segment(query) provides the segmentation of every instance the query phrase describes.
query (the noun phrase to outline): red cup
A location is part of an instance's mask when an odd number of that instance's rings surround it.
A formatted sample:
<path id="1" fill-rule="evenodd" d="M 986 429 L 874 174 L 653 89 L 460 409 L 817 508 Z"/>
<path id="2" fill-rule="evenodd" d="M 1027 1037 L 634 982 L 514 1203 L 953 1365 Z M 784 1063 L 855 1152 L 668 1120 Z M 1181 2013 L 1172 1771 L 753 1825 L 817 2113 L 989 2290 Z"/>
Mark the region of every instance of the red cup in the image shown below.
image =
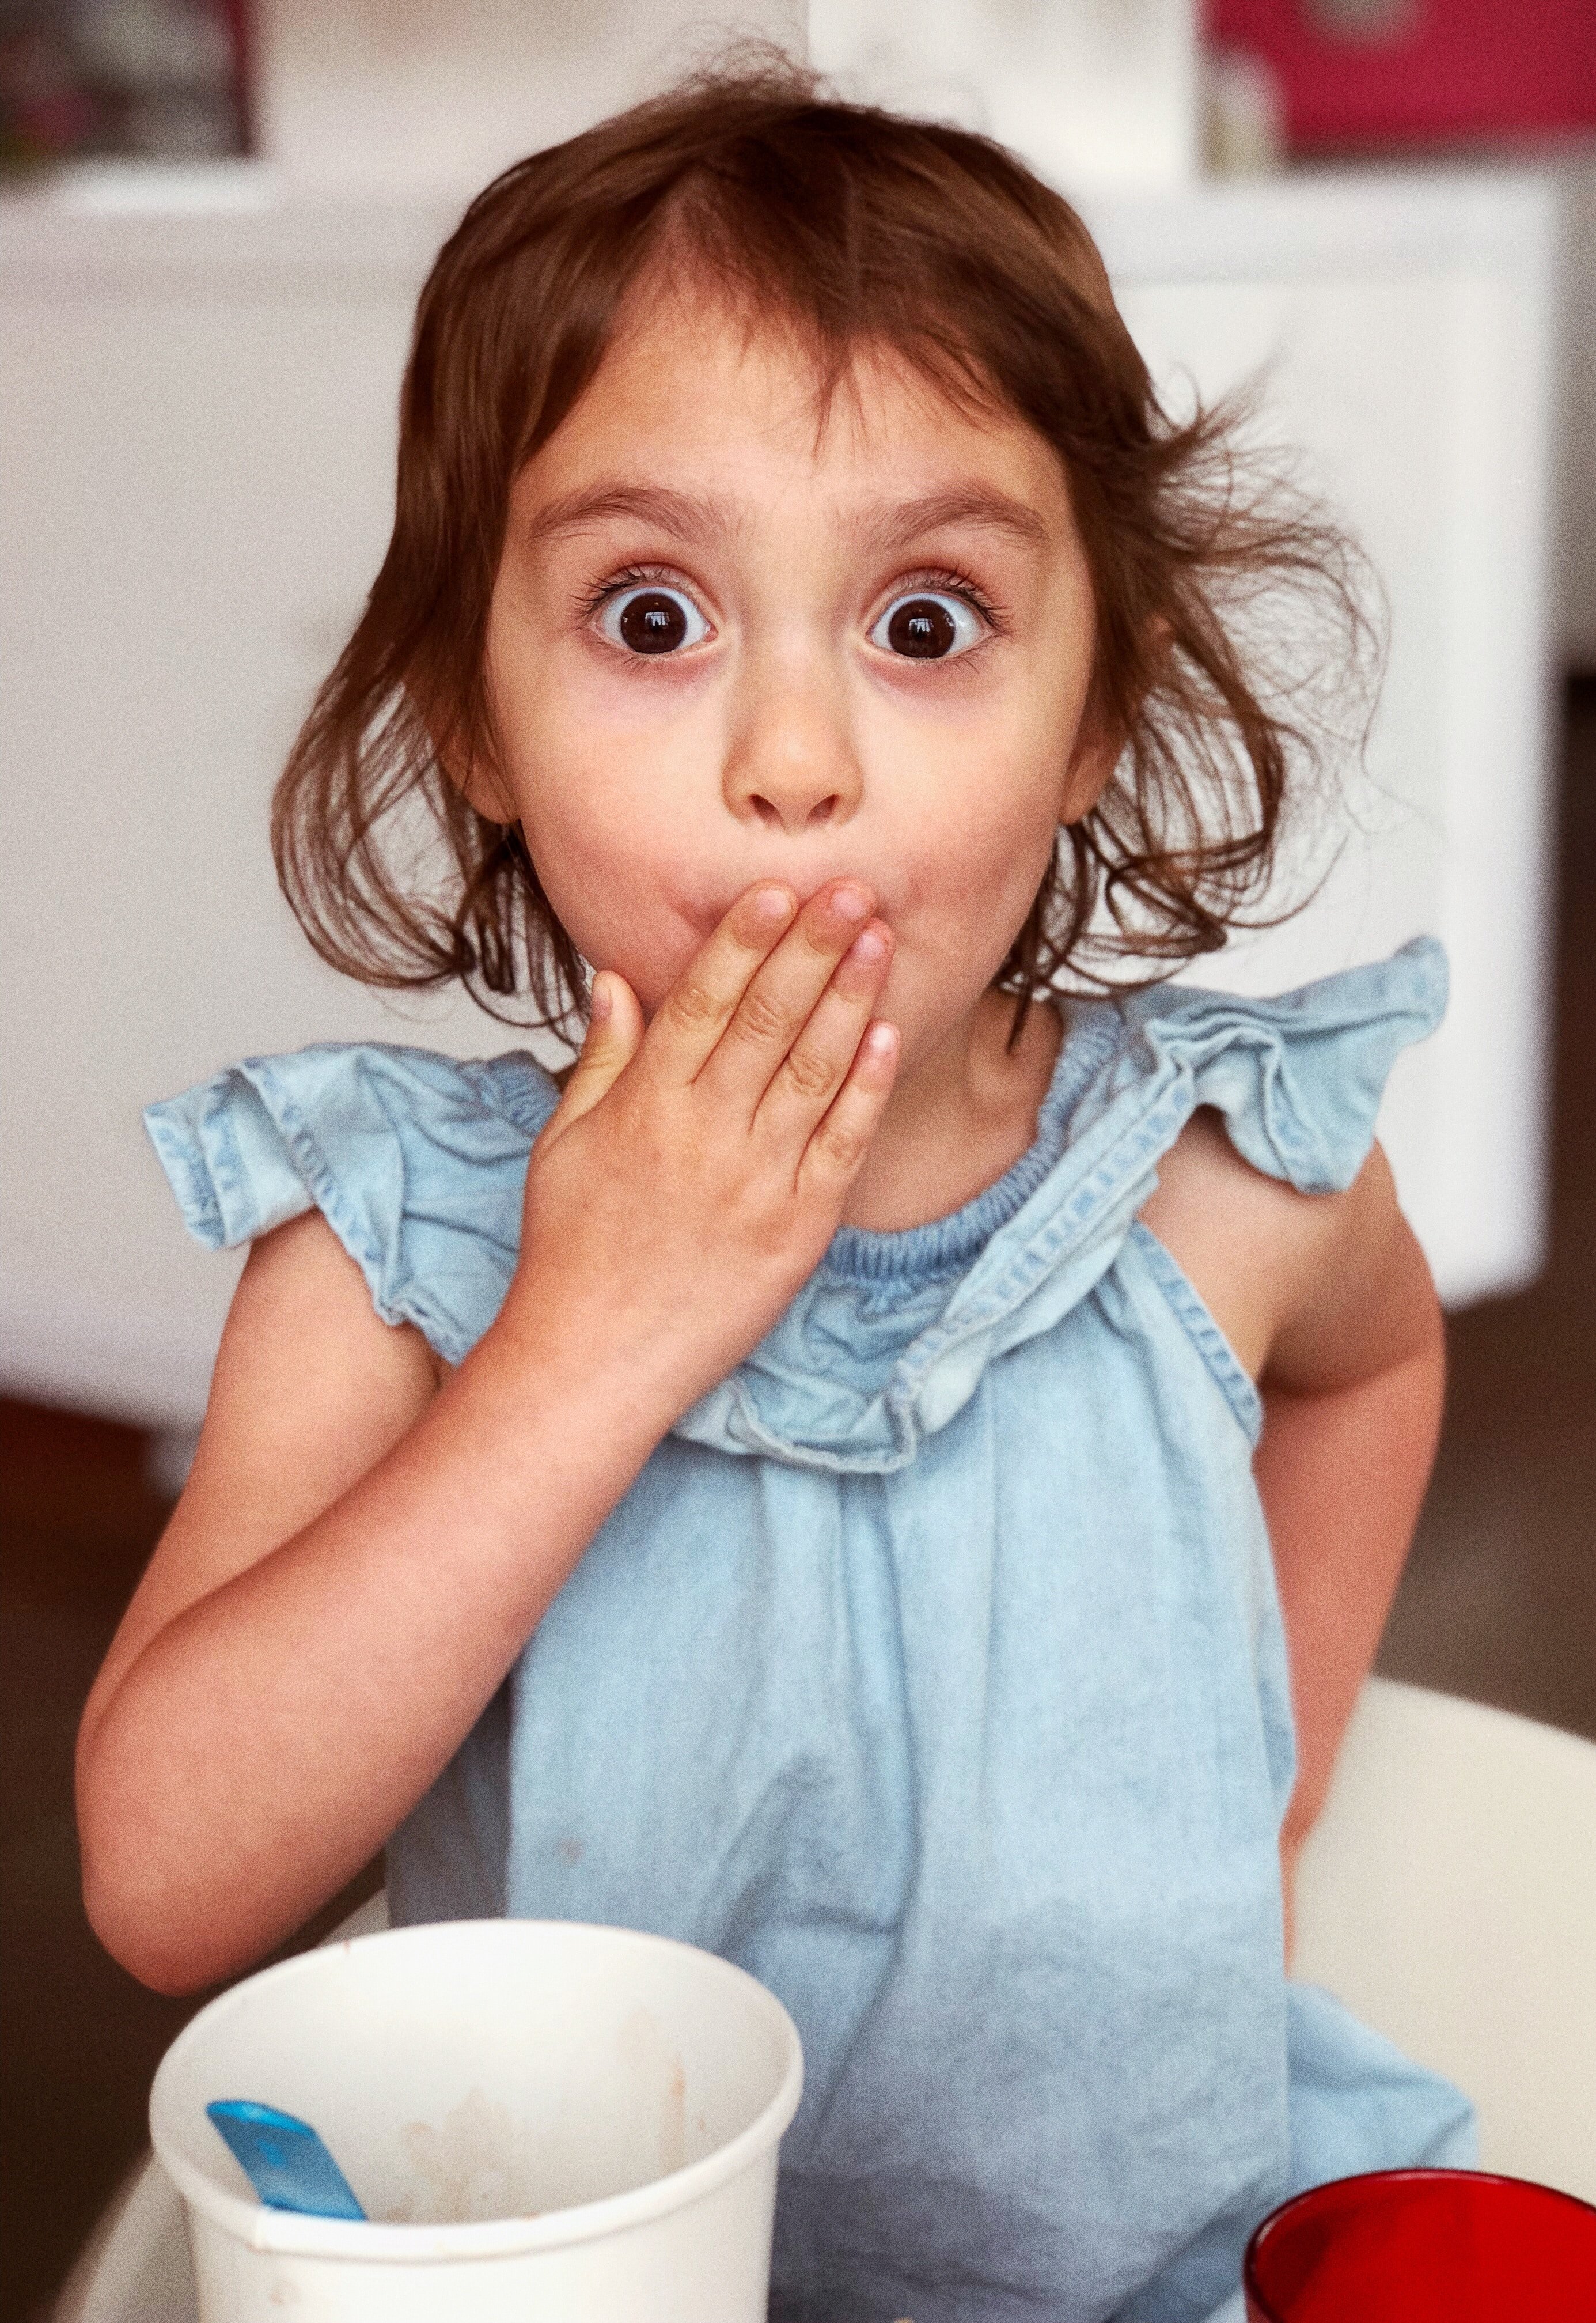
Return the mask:
<path id="1" fill-rule="evenodd" d="M 1333 2181 L 1293 2198 L 1262 2222 L 1246 2248 L 1243 2278 L 1248 2323 L 1596 2323 L 1596 2208 L 1574 2197 L 1527 2181 L 1475 2172 L 1414 2169 L 1375 2172 Z"/>

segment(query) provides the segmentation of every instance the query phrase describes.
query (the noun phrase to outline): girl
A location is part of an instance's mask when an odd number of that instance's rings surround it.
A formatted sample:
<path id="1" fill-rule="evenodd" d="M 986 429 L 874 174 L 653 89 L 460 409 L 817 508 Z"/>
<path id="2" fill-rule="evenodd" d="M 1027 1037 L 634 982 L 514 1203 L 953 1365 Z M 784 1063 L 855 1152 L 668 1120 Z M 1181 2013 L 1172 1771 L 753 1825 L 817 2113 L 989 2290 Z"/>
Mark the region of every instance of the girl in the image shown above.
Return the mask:
<path id="1" fill-rule="evenodd" d="M 324 955 L 376 983 L 467 983 L 588 1019 L 564 1091 L 520 1052 L 464 1066 L 412 1048 L 321 1049 L 243 1065 L 148 1116 L 190 1227 L 207 1243 L 251 1243 L 192 1477 L 85 1712 L 79 1792 L 88 1908 L 111 1950 L 152 1984 L 186 1990 L 245 1967 L 385 1845 L 396 1920 L 503 1912 L 636 1924 L 735 1957 L 784 1997 L 804 2036 L 808 2090 L 784 2155 L 775 2263 L 776 2311 L 796 2318 L 1202 2318 L 1234 2294 L 1246 2232 L 1290 2187 L 1371 2165 L 1464 2156 L 1466 2107 L 1284 1973 L 1280 1868 L 1312 1820 L 1400 1564 L 1433 1452 L 1442 1368 L 1436 1303 L 1371 1131 L 1392 1057 L 1437 1021 L 1444 974 L 1428 943 L 1270 1004 L 1152 985 L 1092 1001 L 1058 996 L 1216 946 L 1265 872 L 1300 741 L 1262 700 L 1225 608 L 1342 577 L 1332 535 L 1240 493 L 1222 420 L 1165 418 L 1074 213 L 982 140 L 835 105 L 780 69 L 692 86 L 515 168 L 475 202 L 424 290 L 404 395 L 395 535 L 366 611 L 295 749 L 276 806 L 280 875 Z"/>

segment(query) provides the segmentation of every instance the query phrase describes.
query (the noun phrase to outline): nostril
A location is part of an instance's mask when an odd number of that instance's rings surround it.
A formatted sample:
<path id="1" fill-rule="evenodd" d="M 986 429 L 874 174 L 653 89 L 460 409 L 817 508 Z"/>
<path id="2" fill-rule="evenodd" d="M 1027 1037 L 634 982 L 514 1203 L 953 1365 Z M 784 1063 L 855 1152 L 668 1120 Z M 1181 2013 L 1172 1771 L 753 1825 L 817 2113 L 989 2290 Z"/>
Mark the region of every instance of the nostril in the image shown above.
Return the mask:
<path id="1" fill-rule="evenodd" d="M 764 828 L 794 831 L 801 827 L 824 826 L 842 812 L 843 803 L 840 794 L 830 794 L 804 813 L 801 799 L 793 800 L 785 811 L 775 802 L 762 794 L 751 793 L 746 795 L 745 809 L 755 816 Z"/>

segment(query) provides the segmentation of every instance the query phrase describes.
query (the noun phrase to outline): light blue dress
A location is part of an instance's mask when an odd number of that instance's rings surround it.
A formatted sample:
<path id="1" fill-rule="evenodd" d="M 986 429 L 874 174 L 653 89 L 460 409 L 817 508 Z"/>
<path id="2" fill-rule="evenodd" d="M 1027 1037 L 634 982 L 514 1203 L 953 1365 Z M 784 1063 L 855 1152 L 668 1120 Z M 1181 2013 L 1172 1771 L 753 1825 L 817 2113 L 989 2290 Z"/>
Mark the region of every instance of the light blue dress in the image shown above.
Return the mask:
<path id="1" fill-rule="evenodd" d="M 951 1217 L 899 1234 L 843 1229 L 786 1315 L 737 1371 L 682 1419 L 600 1532 L 462 1754 L 390 1843 L 390 1895 L 402 1920 L 492 1912 L 625 1923 L 688 1939 L 740 1961 L 786 2002 L 805 2044 L 806 2095 L 783 2153 L 773 2312 L 809 2323 L 1188 2322 L 1232 2308 L 1247 2232 L 1289 2190 L 1373 2166 L 1472 2158 L 1467 2102 L 1283 1971 L 1277 1832 L 1294 1771 L 1287 1670 L 1268 1540 L 1251 1469 L 1260 1400 L 1190 1283 L 1136 1215 L 1193 1107 L 1215 1106 L 1250 1163 L 1310 1193 L 1345 1187 L 1368 1152 L 1380 1090 L 1398 1051 L 1432 1030 L 1445 1005 L 1443 956 L 1425 942 L 1267 1003 L 1172 988 L 1074 1010 L 1030 1152 Z M 364 1045 L 249 1061 L 146 1116 L 192 1231 L 212 1245 L 240 1243 L 316 1204 L 366 1275 L 376 1308 L 458 1364 L 495 1316 L 514 1267 L 526 1157 L 557 1095 L 526 1055 L 464 1065 L 417 1050 Z"/>

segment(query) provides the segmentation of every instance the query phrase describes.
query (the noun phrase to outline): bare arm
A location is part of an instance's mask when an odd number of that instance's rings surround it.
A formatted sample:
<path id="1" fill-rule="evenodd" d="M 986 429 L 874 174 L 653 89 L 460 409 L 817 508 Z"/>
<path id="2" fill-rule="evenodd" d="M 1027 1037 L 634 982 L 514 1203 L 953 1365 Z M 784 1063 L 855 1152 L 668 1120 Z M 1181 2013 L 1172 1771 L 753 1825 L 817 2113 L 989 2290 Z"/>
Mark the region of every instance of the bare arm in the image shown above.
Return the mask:
<path id="1" fill-rule="evenodd" d="M 864 960 L 849 949 L 860 924 L 832 911 L 825 890 L 786 932 L 743 899 L 644 1033 L 634 996 L 619 979 L 529 1170 L 520 1262 L 502 1314 L 457 1373 L 443 1382 L 417 1335 L 377 1321 L 358 1272 L 316 1218 L 280 1230 L 252 1252 L 228 1326 L 194 1474 L 91 1694 L 79 1736 L 78 1793 L 87 1904 L 101 1938 L 139 1976 L 167 1989 L 188 1989 L 243 1967 L 342 1885 L 384 1840 L 458 1747 L 597 1529 L 675 1418 L 758 1338 L 820 1258 L 894 1076 L 895 1043 L 864 1034 L 891 950 Z"/>
<path id="2" fill-rule="evenodd" d="M 631 1381 L 594 1363 L 579 1372 L 571 1346 L 492 1345 L 441 1391 L 419 1338 L 378 1322 L 359 1273 L 319 1218 L 280 1230 L 253 1253 L 230 1318 L 195 1473 L 88 1702 L 79 1744 L 79 1797 L 87 1906 L 102 1940 L 136 1973 L 161 1988 L 184 1989 L 236 1970 L 296 1925 L 379 1848 L 463 1738 L 590 1538 L 653 1446 L 656 1417 Z"/>
<path id="3" fill-rule="evenodd" d="M 1290 1656 L 1298 1744 L 1298 1777 L 1281 1838 L 1288 1870 L 1322 1809 L 1340 1741 L 1375 1654 L 1413 1535 L 1435 1458 L 1445 1386 L 1442 1315 L 1424 1256 L 1399 1209 L 1385 1156 L 1377 1151 L 1324 1229 L 1326 1244 L 1314 1282 L 1280 1320 L 1261 1382 L 1266 1418 L 1254 1466 L 1270 1530 Z"/>
<path id="4" fill-rule="evenodd" d="M 1297 1853 L 1322 1807 L 1340 1741 L 1375 1652 L 1411 1539 L 1435 1452 L 1445 1362 L 1440 1310 L 1424 1257 L 1399 1207 L 1388 1162 L 1377 1145 L 1354 1184 L 1344 1194 L 1306 1197 L 1258 1174 L 1236 1155 L 1213 1116 L 1199 1115 L 1183 1137 L 1143 1217 L 1181 1262 L 1261 1389 L 1265 1423 L 1254 1465 L 1270 1538 L 1288 1643 L 1298 1745 L 1298 1775 L 1280 1840 L 1289 1895 Z"/>

